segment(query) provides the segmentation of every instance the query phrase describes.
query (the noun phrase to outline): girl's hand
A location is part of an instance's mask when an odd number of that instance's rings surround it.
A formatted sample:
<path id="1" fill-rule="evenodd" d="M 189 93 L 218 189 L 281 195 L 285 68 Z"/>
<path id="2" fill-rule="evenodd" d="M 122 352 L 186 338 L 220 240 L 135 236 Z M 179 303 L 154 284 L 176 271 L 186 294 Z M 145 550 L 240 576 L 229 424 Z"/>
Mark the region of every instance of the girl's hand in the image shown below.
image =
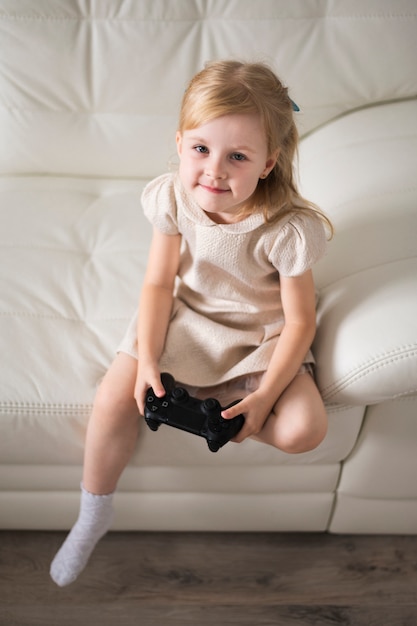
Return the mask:
<path id="1" fill-rule="evenodd" d="M 149 366 L 147 367 L 139 367 L 135 387 L 134 396 L 138 406 L 141 415 L 144 416 L 145 400 L 146 392 L 149 387 L 152 387 L 156 396 L 159 397 L 163 397 L 166 392 L 161 380 L 161 376 L 158 367 L 154 366 Z"/>
<path id="2" fill-rule="evenodd" d="M 246 438 L 259 433 L 262 429 L 276 401 L 276 398 L 272 399 L 262 394 L 257 390 L 249 395 L 238 403 L 220 413 L 224 419 L 231 419 L 242 413 L 245 418 L 245 423 L 240 431 L 232 441 L 240 443 Z"/>
<path id="3" fill-rule="evenodd" d="M 259 388 L 236 405 L 222 412 L 222 416 L 227 419 L 233 418 L 241 412 L 245 417 L 245 423 L 241 430 L 233 440 L 239 443 L 249 436 L 259 434 L 278 399 L 294 378 L 313 340 L 315 331 L 315 292 L 312 271 L 308 270 L 304 274 L 294 277 L 280 277 L 281 297 L 285 320 L 285 324 L 277 341 L 265 375 Z"/>

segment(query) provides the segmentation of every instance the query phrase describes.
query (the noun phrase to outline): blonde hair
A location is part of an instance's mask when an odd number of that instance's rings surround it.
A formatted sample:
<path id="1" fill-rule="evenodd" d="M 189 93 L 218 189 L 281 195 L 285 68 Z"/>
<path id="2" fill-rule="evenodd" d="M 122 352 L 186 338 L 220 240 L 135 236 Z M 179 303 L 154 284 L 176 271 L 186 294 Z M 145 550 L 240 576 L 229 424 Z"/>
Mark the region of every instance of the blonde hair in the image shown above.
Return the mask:
<path id="1" fill-rule="evenodd" d="M 179 119 L 179 132 L 196 128 L 211 120 L 228 114 L 255 113 L 259 115 L 265 131 L 269 156 L 279 150 L 277 161 L 273 169 L 265 179 L 260 179 L 254 194 L 252 207 L 246 209 L 245 215 L 257 210 L 262 211 L 267 222 L 274 221 L 286 213 L 300 210 L 305 211 L 312 211 L 324 221 L 331 235 L 333 231 L 331 223 L 318 207 L 300 196 L 294 178 L 294 163 L 297 152 L 299 138 L 293 115 L 293 103 L 288 94 L 288 90 L 269 67 L 262 63 L 244 63 L 237 61 L 214 61 L 206 64 L 205 68 L 195 75 L 190 82 L 183 97 Z"/>

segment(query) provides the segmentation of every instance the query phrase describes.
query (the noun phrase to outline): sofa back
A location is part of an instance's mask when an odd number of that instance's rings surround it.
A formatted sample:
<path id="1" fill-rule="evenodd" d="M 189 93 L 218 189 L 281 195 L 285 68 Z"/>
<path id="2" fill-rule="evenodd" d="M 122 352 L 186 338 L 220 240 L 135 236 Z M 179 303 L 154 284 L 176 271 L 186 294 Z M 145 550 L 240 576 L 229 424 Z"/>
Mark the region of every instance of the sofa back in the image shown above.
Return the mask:
<path id="1" fill-rule="evenodd" d="M 291 96 L 302 109 L 296 118 L 302 135 L 349 111 L 378 102 L 403 99 L 417 95 L 417 42 L 416 31 L 417 5 L 415 0 L 255 0 L 18 0 L 0 0 L 0 175 L 42 174 L 76 176 L 149 178 L 164 172 L 175 155 L 174 137 L 180 100 L 187 82 L 208 60 L 222 58 L 269 62 L 289 87 Z"/>

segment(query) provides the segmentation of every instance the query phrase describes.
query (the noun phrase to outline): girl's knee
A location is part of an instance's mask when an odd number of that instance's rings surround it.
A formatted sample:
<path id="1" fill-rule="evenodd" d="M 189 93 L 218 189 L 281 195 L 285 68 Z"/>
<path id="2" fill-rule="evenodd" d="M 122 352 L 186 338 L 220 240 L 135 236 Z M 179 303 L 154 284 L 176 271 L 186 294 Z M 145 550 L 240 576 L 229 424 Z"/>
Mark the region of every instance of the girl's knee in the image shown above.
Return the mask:
<path id="1" fill-rule="evenodd" d="M 114 396 L 111 389 L 109 389 L 105 379 L 103 379 L 98 388 L 94 399 L 93 406 L 93 413 L 96 413 L 102 415 L 109 412 L 112 413 L 112 406 L 114 402 Z"/>
<path id="2" fill-rule="evenodd" d="M 112 414 L 120 412 L 125 412 L 132 413 L 137 411 L 137 407 L 134 395 L 134 389 L 137 371 L 137 361 L 131 357 L 122 353 L 119 353 L 104 376 L 97 390 L 94 401 L 93 410 L 104 414 Z"/>
<path id="3" fill-rule="evenodd" d="M 327 414 L 323 402 L 313 379 L 309 374 L 297 376 L 281 397 L 275 406 L 273 411 L 271 424 L 273 433 L 274 445 L 283 451 L 292 454 L 306 452 L 316 448 L 325 438 L 327 431 Z"/>
<path id="4" fill-rule="evenodd" d="M 297 431 L 287 434 L 283 437 L 281 436 L 278 440 L 278 447 L 283 451 L 290 454 L 297 454 L 310 451 L 318 447 L 325 437 L 326 432 L 316 428 L 313 433 L 311 430 L 302 431 L 304 430 Z"/>
<path id="5" fill-rule="evenodd" d="M 277 419 L 273 445 L 283 451 L 289 454 L 297 454 L 310 451 L 318 447 L 325 437 L 327 432 L 327 418 L 325 413 L 298 417 L 298 420 L 294 415 L 292 420 L 288 420 L 286 424 L 280 423 Z"/>
<path id="6" fill-rule="evenodd" d="M 116 389 L 104 378 L 97 390 L 93 405 L 92 417 L 93 416 L 108 423 L 113 422 L 119 423 L 128 420 L 137 419 L 139 416 L 139 411 L 133 395 L 122 394 L 120 390 Z"/>

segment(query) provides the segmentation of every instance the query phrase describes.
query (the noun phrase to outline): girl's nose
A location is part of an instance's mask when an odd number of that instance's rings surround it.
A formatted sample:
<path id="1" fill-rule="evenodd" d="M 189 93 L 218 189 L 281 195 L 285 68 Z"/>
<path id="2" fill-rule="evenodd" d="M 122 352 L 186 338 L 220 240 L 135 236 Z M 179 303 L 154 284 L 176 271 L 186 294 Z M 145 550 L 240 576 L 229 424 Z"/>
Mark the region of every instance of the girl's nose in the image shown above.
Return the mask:
<path id="1" fill-rule="evenodd" d="M 206 162 L 206 175 L 213 179 L 224 179 L 226 176 L 226 169 L 224 164 L 222 160 L 213 158 Z"/>

